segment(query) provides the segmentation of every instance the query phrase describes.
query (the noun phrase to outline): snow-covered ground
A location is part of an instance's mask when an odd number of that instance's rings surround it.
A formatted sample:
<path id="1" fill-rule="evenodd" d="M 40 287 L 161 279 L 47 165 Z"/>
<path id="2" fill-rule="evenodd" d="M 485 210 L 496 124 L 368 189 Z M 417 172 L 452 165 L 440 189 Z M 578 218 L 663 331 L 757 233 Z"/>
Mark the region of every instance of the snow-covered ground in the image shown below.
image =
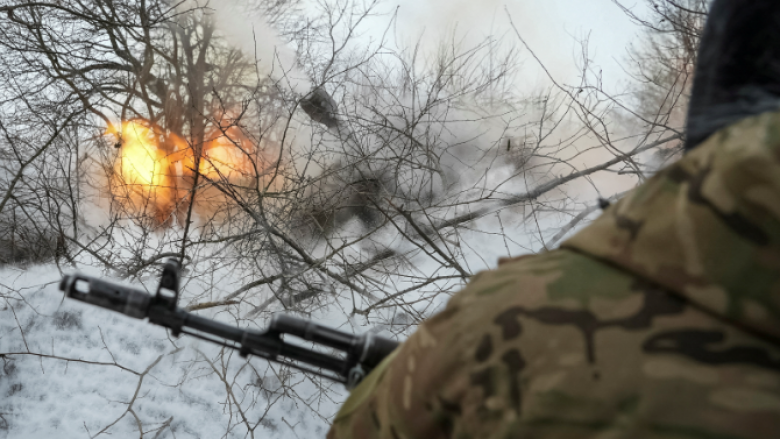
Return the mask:
<path id="1" fill-rule="evenodd" d="M 64 298 L 57 288 L 60 276 L 55 265 L 41 265 L 26 269 L 23 274 L 10 269 L 2 271 L 4 303 L 0 309 L 0 352 L 12 354 L 3 356 L 0 377 L 0 437 L 19 438 L 61 437 L 66 438 L 93 437 L 102 432 L 117 437 L 135 437 L 140 429 L 149 437 L 246 437 L 248 429 L 242 422 L 245 416 L 259 437 L 323 436 L 329 416 L 334 413 L 344 393 L 339 387 L 326 383 L 315 383 L 329 389 L 325 394 L 301 376 L 286 377 L 277 375 L 281 369 L 258 359 L 243 360 L 234 352 L 189 337 L 171 338 L 163 328 Z M 291 389 L 283 388 L 298 381 Z M 8 289 L 17 291 L 6 296 Z M 229 395 L 226 383 L 231 383 Z"/>

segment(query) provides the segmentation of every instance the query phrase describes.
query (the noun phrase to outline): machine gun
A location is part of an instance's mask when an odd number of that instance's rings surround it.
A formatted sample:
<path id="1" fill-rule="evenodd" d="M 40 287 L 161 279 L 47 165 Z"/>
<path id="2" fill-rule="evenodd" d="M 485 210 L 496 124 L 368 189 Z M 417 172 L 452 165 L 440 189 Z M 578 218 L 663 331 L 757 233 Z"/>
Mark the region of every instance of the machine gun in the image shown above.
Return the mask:
<path id="1" fill-rule="evenodd" d="M 352 389 L 375 367 L 398 346 L 398 342 L 368 333 L 359 336 L 319 325 L 307 320 L 285 315 L 274 315 L 267 330 L 263 332 L 239 328 L 196 315 L 178 307 L 180 276 L 180 263 L 175 259 L 169 259 L 164 265 L 160 283 L 154 297 L 144 291 L 81 274 L 65 275 L 58 288 L 68 297 L 140 319 L 148 318 L 150 323 L 169 328 L 174 336 L 186 334 L 224 346 L 238 350 L 242 357 L 253 355 L 345 384 L 348 389 Z M 284 341 L 285 334 L 343 352 L 341 355 L 330 355 Z"/>

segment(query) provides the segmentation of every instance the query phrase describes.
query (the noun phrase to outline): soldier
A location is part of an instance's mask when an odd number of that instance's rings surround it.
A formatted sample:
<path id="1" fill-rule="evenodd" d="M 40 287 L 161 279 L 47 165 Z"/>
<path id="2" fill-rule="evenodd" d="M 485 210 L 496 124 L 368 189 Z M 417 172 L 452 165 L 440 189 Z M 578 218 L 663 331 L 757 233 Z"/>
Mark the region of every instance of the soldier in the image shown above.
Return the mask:
<path id="1" fill-rule="evenodd" d="M 356 388 L 337 415 L 328 438 L 644 438 L 695 439 L 780 438 L 780 112 L 776 112 L 780 93 L 780 3 L 776 0 L 715 0 L 704 34 L 690 108 L 686 156 L 606 210 L 599 219 L 553 251 L 503 262 L 496 270 L 476 274 L 466 289 L 454 296 L 444 311 L 429 320 Z"/>

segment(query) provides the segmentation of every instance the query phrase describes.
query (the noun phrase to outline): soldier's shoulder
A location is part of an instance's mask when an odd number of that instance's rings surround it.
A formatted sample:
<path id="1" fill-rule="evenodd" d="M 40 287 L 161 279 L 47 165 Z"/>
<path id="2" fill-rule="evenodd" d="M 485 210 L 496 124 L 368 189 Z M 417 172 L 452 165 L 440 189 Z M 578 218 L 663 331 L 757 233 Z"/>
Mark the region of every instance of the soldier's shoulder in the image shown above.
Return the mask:
<path id="1" fill-rule="evenodd" d="M 480 272 L 472 278 L 467 287 L 453 297 L 449 304 L 449 308 L 485 309 L 494 311 L 513 306 L 532 308 L 551 306 L 573 309 L 590 307 L 595 303 L 604 301 L 613 302 L 623 300 L 638 293 L 637 284 L 642 283 L 629 273 L 588 255 L 565 249 L 559 249 L 535 255 L 529 255 L 508 259 L 502 259 L 496 269 Z"/>

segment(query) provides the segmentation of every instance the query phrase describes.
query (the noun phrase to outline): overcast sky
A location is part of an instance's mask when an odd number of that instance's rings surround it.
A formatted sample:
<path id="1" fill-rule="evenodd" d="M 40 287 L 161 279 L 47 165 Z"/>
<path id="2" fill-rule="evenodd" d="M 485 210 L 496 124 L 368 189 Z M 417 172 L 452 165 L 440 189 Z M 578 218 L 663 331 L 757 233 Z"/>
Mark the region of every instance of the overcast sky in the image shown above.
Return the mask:
<path id="1" fill-rule="evenodd" d="M 508 2 L 493 0 L 392 0 L 387 3 L 399 5 L 398 33 L 410 39 L 422 34 L 428 39 L 435 40 L 457 26 L 458 33 L 468 33 L 470 38 L 474 40 L 489 34 L 500 35 L 511 30 L 505 7 L 521 34 L 531 47 L 560 80 L 571 81 L 576 71 L 575 55 L 579 56 L 580 50 L 577 40 L 590 35 L 589 53 L 594 63 L 603 69 L 604 81 L 611 88 L 627 77 L 618 63 L 626 58 L 626 49 L 639 30 L 611 0 L 515 0 Z M 623 1 L 630 6 L 632 0 Z M 643 7 L 640 3 L 637 8 Z"/>
<path id="2" fill-rule="evenodd" d="M 610 0 L 514 0 L 507 2 L 496 0 L 384 0 L 378 10 L 389 13 L 370 20 L 362 30 L 364 38 L 379 38 L 386 28 L 392 11 L 398 7 L 398 17 L 395 28 L 398 45 L 410 47 L 419 39 L 430 44 L 429 49 L 435 49 L 441 39 L 452 34 L 452 30 L 467 43 L 475 44 L 488 35 L 499 36 L 504 35 L 506 43 L 520 45 L 510 25 L 510 16 L 524 39 L 560 82 L 571 83 L 576 81 L 577 67 L 576 58 L 581 58 L 581 49 L 577 41 L 589 37 L 589 55 L 594 65 L 602 69 L 605 88 L 612 92 L 620 91 L 618 87 L 627 77 L 620 64 L 626 57 L 626 49 L 639 33 L 639 28 Z M 218 0 L 209 3 L 216 12 L 218 24 L 232 42 L 264 62 L 281 57 L 287 67 L 294 64 L 293 55 L 263 22 L 262 16 L 238 11 L 233 5 L 240 5 L 244 0 Z M 532 90 L 542 83 L 542 71 L 535 68 L 535 63 L 523 49 L 524 70 L 522 74 L 523 85 Z M 294 88 L 304 94 L 312 86 L 307 79 Z M 639 0 L 621 0 L 630 7 Z M 638 2 L 636 8 L 643 9 L 643 3 Z M 317 9 L 313 3 L 312 14 Z"/>

